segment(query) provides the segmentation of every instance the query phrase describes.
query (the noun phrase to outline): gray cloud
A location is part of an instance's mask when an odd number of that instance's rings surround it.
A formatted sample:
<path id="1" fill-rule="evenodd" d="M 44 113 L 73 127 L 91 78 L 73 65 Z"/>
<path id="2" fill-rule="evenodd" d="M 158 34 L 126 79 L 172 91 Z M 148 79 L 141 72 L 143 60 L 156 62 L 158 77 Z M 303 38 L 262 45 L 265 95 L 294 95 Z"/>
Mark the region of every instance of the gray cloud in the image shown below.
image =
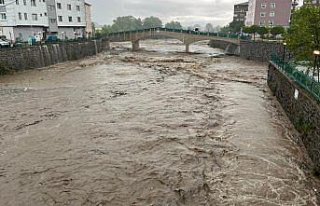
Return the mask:
<path id="1" fill-rule="evenodd" d="M 165 22 L 176 20 L 181 22 L 185 26 L 197 24 L 204 25 L 207 23 L 211 23 L 214 25 L 225 25 L 231 21 L 233 16 L 233 4 L 243 2 L 246 0 L 89 0 L 87 1 L 93 5 L 93 17 L 94 21 L 100 24 L 111 24 L 113 19 L 119 16 L 131 15 L 137 17 L 144 18 L 150 16 L 156 16 L 161 18 Z"/>

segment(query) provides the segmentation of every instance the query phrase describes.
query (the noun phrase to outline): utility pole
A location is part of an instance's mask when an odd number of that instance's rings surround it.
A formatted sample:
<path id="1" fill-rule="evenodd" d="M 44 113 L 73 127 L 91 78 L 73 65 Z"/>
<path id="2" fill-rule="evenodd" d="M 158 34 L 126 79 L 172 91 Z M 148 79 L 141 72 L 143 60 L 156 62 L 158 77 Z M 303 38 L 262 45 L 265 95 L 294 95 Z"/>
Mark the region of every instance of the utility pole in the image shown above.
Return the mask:
<path id="1" fill-rule="evenodd" d="M 298 0 L 293 0 L 292 3 L 292 7 L 290 19 L 290 25 L 291 25 L 294 13 L 295 13 L 296 9 L 296 8 L 298 5 Z"/>

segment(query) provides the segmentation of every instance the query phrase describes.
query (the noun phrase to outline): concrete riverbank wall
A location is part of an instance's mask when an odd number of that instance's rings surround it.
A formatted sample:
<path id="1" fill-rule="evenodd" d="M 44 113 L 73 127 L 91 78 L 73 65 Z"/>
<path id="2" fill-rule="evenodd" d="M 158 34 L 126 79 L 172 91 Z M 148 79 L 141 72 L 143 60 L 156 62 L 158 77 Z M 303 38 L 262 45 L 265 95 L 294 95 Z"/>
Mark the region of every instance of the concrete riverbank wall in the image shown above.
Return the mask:
<path id="1" fill-rule="evenodd" d="M 215 40 L 211 40 L 209 44 L 211 47 L 215 48 L 219 48 L 223 50 L 228 54 L 231 54 L 239 56 L 244 59 L 257 61 L 266 62 L 270 61 L 271 57 L 272 54 L 283 55 L 284 53 L 284 48 L 283 44 L 279 43 L 269 42 L 240 41 L 240 46 L 230 44 L 230 43 L 223 41 Z"/>
<path id="2" fill-rule="evenodd" d="M 284 74 L 274 65 L 270 62 L 268 73 L 268 84 L 270 88 L 282 106 L 287 115 L 293 124 L 300 133 L 302 141 L 315 165 L 315 171 L 320 175 L 320 104 L 313 95 L 301 87 L 295 82 L 289 78 Z"/>
<path id="3" fill-rule="evenodd" d="M 266 42 L 261 42 L 245 41 L 241 41 L 240 44 L 240 57 L 245 59 L 250 60 L 265 62 L 269 62 L 271 59 L 271 55 L 274 54 L 281 56 L 284 54 L 284 47 L 282 43 Z"/>
<path id="4" fill-rule="evenodd" d="M 54 44 L 48 44 L 44 45 L 34 46 L 23 48 L 4 48 L 0 50 L 0 70 L 21 70 L 39 68 L 71 60 L 77 60 L 85 57 L 94 55 L 103 51 L 108 50 L 109 45 L 107 41 L 99 40 L 94 41 L 78 42 L 73 42 Z"/>
<path id="5" fill-rule="evenodd" d="M 209 42 L 209 46 L 213 48 L 218 48 L 223 50 L 226 54 L 231 55 L 235 55 L 239 56 L 240 54 L 240 49 L 239 45 L 238 45 L 224 41 L 218 40 L 212 40 Z"/>

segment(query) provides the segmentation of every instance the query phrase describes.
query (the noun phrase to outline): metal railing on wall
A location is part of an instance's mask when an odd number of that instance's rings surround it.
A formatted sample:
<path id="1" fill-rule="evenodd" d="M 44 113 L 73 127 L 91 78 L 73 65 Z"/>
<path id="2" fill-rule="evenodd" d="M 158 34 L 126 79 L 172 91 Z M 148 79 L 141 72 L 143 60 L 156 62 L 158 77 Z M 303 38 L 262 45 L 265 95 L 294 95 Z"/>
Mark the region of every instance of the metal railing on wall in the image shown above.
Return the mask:
<path id="1" fill-rule="evenodd" d="M 21 48 L 30 48 L 40 46 L 56 44 L 61 44 L 78 43 L 83 43 L 92 41 L 97 40 L 106 40 L 104 39 L 97 39 L 91 38 L 93 39 L 78 39 L 62 40 L 52 41 L 36 42 L 31 45 L 27 42 L 17 42 L 11 46 L 1 47 L 0 46 L 0 51 L 3 50 L 7 50 Z"/>
<path id="2" fill-rule="evenodd" d="M 319 82 L 314 78 L 310 76 L 306 73 L 297 69 L 297 66 L 291 63 L 286 62 L 280 57 L 276 55 L 272 55 L 271 60 L 272 63 L 280 70 L 286 75 L 306 90 L 313 96 L 314 96 L 317 101 L 320 102 L 320 82 Z"/>
<path id="3" fill-rule="evenodd" d="M 144 29 L 138 30 L 131 30 L 118 32 L 110 33 L 108 35 L 109 37 L 124 34 L 133 34 L 146 32 L 153 31 L 158 32 L 156 31 L 171 32 L 187 34 L 190 34 L 204 36 L 216 37 L 232 39 L 237 39 L 246 40 L 249 38 L 246 36 L 234 34 L 229 34 L 213 32 L 205 32 L 190 30 L 176 29 L 172 29 L 159 27 L 155 27 L 155 28 Z"/>

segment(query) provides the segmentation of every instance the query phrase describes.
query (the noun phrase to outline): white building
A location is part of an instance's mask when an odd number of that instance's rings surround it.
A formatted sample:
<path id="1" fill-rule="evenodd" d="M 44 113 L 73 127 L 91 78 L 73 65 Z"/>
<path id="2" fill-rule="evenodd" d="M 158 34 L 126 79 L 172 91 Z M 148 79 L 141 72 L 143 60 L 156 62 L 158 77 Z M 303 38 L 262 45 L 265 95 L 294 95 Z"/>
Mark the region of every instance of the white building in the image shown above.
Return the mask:
<path id="1" fill-rule="evenodd" d="M 0 35 L 4 35 L 8 38 L 6 39 L 27 41 L 30 36 L 36 36 L 36 38 L 42 38 L 49 34 L 55 34 L 61 39 L 71 39 L 83 37 L 85 36 L 86 19 L 85 16 L 85 4 L 84 0 L 0 0 Z"/>
<path id="2" fill-rule="evenodd" d="M 57 22 L 59 31 L 58 32 L 58 36 L 61 40 L 66 38 L 70 39 L 86 37 L 85 36 L 86 19 L 85 12 L 85 4 L 84 0 L 56 0 L 56 8 Z"/>
<path id="3" fill-rule="evenodd" d="M 48 22 L 46 4 L 44 0 L 0 0 L 0 35 L 5 35 L 9 39 L 14 40 L 18 38 L 26 40 L 30 36 L 43 36 L 44 28 L 48 27 Z"/>

